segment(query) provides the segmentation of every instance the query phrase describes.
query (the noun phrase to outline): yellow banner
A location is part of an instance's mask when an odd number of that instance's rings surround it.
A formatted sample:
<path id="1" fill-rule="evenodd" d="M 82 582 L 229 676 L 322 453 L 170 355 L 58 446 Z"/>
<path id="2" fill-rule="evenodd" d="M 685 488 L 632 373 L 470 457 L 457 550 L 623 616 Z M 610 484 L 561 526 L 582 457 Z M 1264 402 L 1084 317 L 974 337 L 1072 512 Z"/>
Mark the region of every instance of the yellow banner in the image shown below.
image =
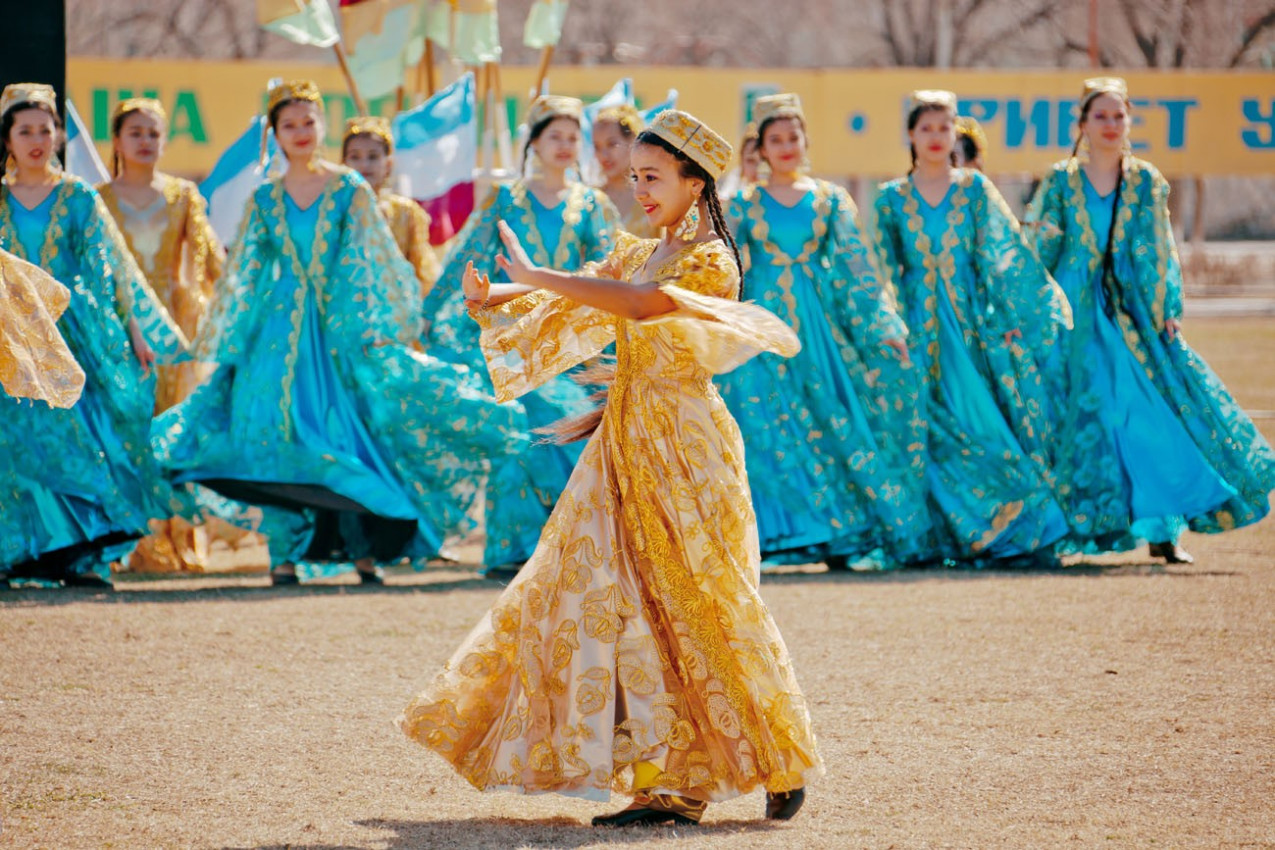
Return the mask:
<path id="1" fill-rule="evenodd" d="M 639 103 L 658 103 L 672 87 L 680 92 L 679 104 L 731 138 L 739 139 L 754 97 L 783 90 L 800 94 L 807 114 L 814 169 L 824 175 L 886 177 L 906 172 L 909 163 L 904 123 L 907 93 L 918 88 L 948 88 L 959 94 L 962 112 L 978 117 L 989 139 L 987 170 L 1000 174 L 1036 174 L 1069 153 L 1075 132 L 1076 101 L 1085 72 L 877 70 L 748 70 L 669 67 L 555 67 L 550 76 L 551 91 L 590 99 L 603 95 L 620 76 L 631 76 Z M 330 132 L 335 134 L 355 110 L 335 65 L 275 63 L 72 59 L 68 66 L 69 93 L 109 162 L 109 111 L 120 98 L 141 95 L 159 97 L 171 115 L 170 143 L 163 167 L 173 172 L 197 177 L 209 172 L 218 155 L 241 134 L 262 105 L 267 80 L 272 77 L 310 77 L 325 89 Z M 1132 140 L 1136 152 L 1170 175 L 1275 175 L 1275 75 L 1267 73 L 1107 71 L 1127 78 L 1135 107 Z M 527 92 L 535 82 L 532 67 L 502 68 L 503 91 Z M 505 103 L 515 128 L 526 101 L 512 96 Z M 373 114 L 389 114 L 392 102 L 386 98 L 369 104 Z M 334 150 L 340 138 L 328 138 Z"/>

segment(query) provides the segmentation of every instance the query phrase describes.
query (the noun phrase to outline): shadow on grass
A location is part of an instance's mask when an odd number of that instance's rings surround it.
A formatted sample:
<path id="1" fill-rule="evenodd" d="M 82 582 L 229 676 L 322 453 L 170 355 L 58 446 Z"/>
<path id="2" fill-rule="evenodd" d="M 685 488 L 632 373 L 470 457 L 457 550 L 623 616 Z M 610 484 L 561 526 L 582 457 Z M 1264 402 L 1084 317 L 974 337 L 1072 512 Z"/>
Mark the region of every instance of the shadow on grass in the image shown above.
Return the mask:
<path id="1" fill-rule="evenodd" d="M 656 840 L 704 838 L 729 835 L 754 835 L 782 831 L 787 825 L 765 820 L 732 820 L 712 821 L 696 826 L 672 826 L 621 828 L 592 827 L 588 822 L 563 817 L 530 819 L 488 817 L 415 822 L 377 819 L 355 822 L 359 826 L 395 833 L 389 837 L 382 836 L 360 845 L 283 843 L 251 847 L 223 847 L 218 850 L 365 850 L 373 846 L 387 850 L 432 850 L 444 848 L 471 848 L 475 850 L 507 850 L 511 848 L 559 848 L 563 850 L 647 843 Z"/>

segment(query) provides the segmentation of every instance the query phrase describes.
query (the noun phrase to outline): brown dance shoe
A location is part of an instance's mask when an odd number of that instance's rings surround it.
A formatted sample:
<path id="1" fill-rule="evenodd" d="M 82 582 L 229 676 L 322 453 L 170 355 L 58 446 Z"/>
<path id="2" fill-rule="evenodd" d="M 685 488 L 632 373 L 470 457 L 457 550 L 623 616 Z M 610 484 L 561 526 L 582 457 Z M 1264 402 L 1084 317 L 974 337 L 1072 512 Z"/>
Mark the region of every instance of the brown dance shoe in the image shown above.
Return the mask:
<path id="1" fill-rule="evenodd" d="M 805 797 L 804 788 L 797 788 L 790 791 L 774 793 L 767 792 L 765 813 L 767 819 L 778 820 L 788 820 L 795 816 L 802 807 Z"/>
<path id="2" fill-rule="evenodd" d="M 1189 552 L 1174 542 L 1159 542 L 1149 544 L 1148 549 L 1151 557 L 1163 558 L 1167 564 L 1194 564 L 1194 558 Z"/>

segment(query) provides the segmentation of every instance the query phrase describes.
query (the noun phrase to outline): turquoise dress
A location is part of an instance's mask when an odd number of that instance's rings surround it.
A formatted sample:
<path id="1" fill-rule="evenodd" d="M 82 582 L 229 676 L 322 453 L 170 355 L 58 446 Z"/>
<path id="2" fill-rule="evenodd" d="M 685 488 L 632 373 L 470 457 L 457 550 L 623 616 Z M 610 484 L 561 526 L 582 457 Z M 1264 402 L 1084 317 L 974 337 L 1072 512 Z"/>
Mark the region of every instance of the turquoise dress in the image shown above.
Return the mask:
<path id="1" fill-rule="evenodd" d="M 199 482 L 244 501 L 295 508 L 321 507 L 355 515 L 363 521 L 342 524 L 350 557 L 378 556 L 375 539 L 392 530 L 400 545 L 415 534 L 429 556 L 437 553 L 448 536 L 462 533 L 488 459 L 514 440 L 511 414 L 482 393 L 467 370 L 412 350 L 420 331 L 419 285 L 411 268 L 402 257 L 366 183 L 351 170 L 340 169 L 314 204 L 301 210 L 286 193 L 279 177 L 255 191 L 197 346 L 198 356 L 218 365 L 208 382 L 188 399 L 156 418 L 152 438 L 163 462 L 176 482 Z M 281 543 L 271 546 L 276 561 L 284 557 Z"/>
<path id="2" fill-rule="evenodd" d="M 935 515 L 933 545 L 947 558 L 976 560 L 1018 558 L 1047 548 L 1066 533 L 1066 521 L 1052 491 L 1048 468 L 1050 427 L 1043 368 L 1068 313 L 1065 299 L 1029 248 L 1006 204 L 989 181 L 978 172 L 962 170 L 937 208 L 924 201 L 909 177 L 884 184 L 875 202 L 879 243 L 888 262 L 897 272 L 903 314 L 911 332 L 909 350 L 925 381 L 918 408 L 927 428 L 926 475 Z M 1007 344 L 1004 336 L 1013 330 L 1020 336 Z"/>
<path id="3" fill-rule="evenodd" d="M 916 369 L 904 366 L 883 341 L 906 338 L 907 331 L 895 308 L 892 285 L 862 233 L 853 201 L 845 190 L 821 180 L 791 208 L 757 185 L 743 190 L 729 203 L 728 215 L 745 261 L 742 299 L 756 302 L 785 320 L 798 334 L 802 350 L 790 360 L 765 353 L 715 380 L 741 431 L 764 559 L 773 563 L 804 563 L 834 558 L 867 566 L 894 566 L 924 557 L 929 519 L 916 406 L 918 386 Z"/>
<path id="4" fill-rule="evenodd" d="M 479 346 L 479 326 L 467 314 L 460 282 L 468 262 L 494 282 L 508 280 L 496 264 L 496 257 L 504 251 L 496 226 L 503 219 L 516 234 L 534 264 L 562 271 L 577 272 L 588 262 L 601 261 L 609 254 L 619 215 L 603 192 L 578 183 L 571 184 L 566 199 L 554 207 L 545 207 L 521 182 L 496 186 L 459 233 L 438 282 L 425 301 L 426 349 L 432 354 L 463 364 L 482 376 L 486 390 L 492 389 Z M 519 425 L 527 437 L 512 455 L 494 464 L 487 485 L 485 564 L 493 567 L 526 562 L 537 545 L 541 531 L 579 458 L 580 446 L 549 443 L 534 430 L 588 411 L 590 392 L 567 376 L 560 376 L 520 398 Z"/>
<path id="5" fill-rule="evenodd" d="M 1057 429 L 1053 465 L 1071 529 L 1064 546 L 1067 551 L 1090 552 L 1131 549 L 1143 542 L 1175 542 L 1183 528 L 1212 533 L 1256 522 L 1269 512 L 1268 493 L 1275 488 L 1275 453 L 1210 368 L 1180 334 L 1171 342 L 1164 330 L 1164 319 L 1181 317 L 1181 273 L 1168 214 L 1168 184 L 1150 164 L 1129 157 L 1124 164 L 1118 205 L 1115 192 L 1100 197 L 1075 159 L 1059 163 L 1044 180 L 1033 203 L 1029 219 L 1040 256 L 1065 291 L 1074 309 L 1074 330 L 1065 336 L 1056 353 L 1053 391 Z M 1110 293 L 1104 284 L 1103 259 L 1111 233 L 1114 280 Z"/>
<path id="6" fill-rule="evenodd" d="M 136 319 L 153 348 L 168 360 L 179 356 L 185 341 L 149 288 L 95 189 L 68 175 L 35 209 L 27 209 L 6 188 L 0 189 L 0 247 L 39 265 L 71 289 L 71 303 L 57 324 L 69 348 L 88 376 L 81 400 L 69 411 L 18 401 L 4 418 L 2 442 L 14 452 L 6 477 L 8 486 L 23 496 L 6 507 L 5 518 L 17 517 L 1 551 L 7 566 L 53 553 L 85 555 L 65 570 L 109 575 L 109 561 L 121 553 L 101 548 L 108 542 L 133 540 L 147 533 L 147 519 L 171 517 L 188 507 L 162 477 L 147 440 L 154 390 L 154 376 L 142 373 L 126 330 L 129 317 Z"/>

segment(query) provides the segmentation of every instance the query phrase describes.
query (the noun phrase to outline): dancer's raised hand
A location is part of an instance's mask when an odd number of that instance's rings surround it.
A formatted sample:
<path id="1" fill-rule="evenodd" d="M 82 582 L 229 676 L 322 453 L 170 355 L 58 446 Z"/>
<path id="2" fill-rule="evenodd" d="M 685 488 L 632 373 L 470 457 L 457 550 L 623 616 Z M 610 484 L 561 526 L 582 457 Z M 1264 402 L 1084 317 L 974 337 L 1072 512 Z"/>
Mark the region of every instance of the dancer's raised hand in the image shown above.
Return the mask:
<path id="1" fill-rule="evenodd" d="M 466 308 L 480 308 L 486 305 L 489 299 L 491 284 L 488 276 L 477 272 L 471 260 L 466 267 L 462 279 L 462 286 Z"/>
<path id="2" fill-rule="evenodd" d="M 506 250 L 506 254 L 497 256 L 497 264 L 508 276 L 510 280 L 520 283 L 527 283 L 526 277 L 535 267 L 531 262 L 516 235 L 506 222 L 500 221 L 498 225 L 499 234 Z"/>

